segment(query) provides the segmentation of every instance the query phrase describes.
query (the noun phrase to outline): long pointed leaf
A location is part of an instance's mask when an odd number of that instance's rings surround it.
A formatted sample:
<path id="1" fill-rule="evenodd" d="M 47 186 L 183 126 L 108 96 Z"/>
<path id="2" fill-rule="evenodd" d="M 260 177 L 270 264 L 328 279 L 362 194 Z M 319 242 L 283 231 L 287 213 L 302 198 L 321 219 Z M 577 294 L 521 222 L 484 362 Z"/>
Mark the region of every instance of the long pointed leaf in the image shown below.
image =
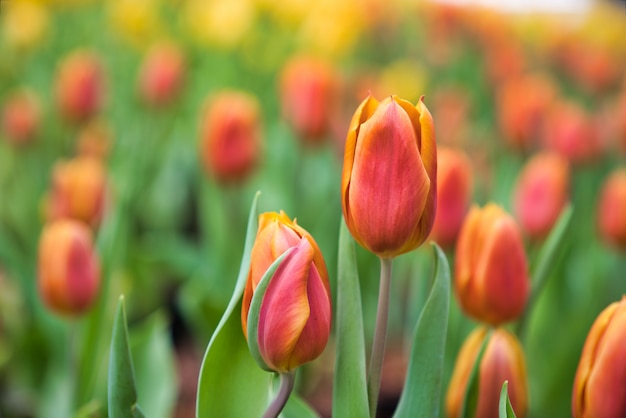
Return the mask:
<path id="1" fill-rule="evenodd" d="M 439 413 L 445 345 L 448 323 L 450 292 L 450 269 L 444 253 L 437 245 L 433 244 L 436 256 L 435 271 L 435 280 L 428 299 L 418 320 L 412 346 L 408 372 L 397 410 L 394 416 L 398 418 L 423 417 L 438 417 Z"/>
<path id="2" fill-rule="evenodd" d="M 142 412 L 137 403 L 137 392 L 135 384 L 135 379 L 132 360 L 129 346 L 126 315 L 123 295 L 119 300 L 113 327 L 113 332 L 111 346 L 109 369 L 108 386 L 108 402 L 109 416 L 112 418 L 135 418 L 144 417 Z"/>
<path id="3" fill-rule="evenodd" d="M 511 404 L 510 399 L 508 395 L 508 381 L 505 381 L 502 386 L 499 403 L 499 418 L 517 418 Z"/>
<path id="4" fill-rule="evenodd" d="M 337 286 L 336 327 L 336 348 L 335 370 L 333 386 L 333 416 L 338 417 L 356 416 L 361 417 L 369 416 L 365 363 L 365 347 L 363 325 L 363 318 L 354 242 L 343 219 L 340 226 Z"/>
<path id="5" fill-rule="evenodd" d="M 247 234 L 239 273 L 232 297 L 208 344 L 200 371 L 196 409 L 196 416 L 201 418 L 212 416 L 239 418 L 260 416 L 266 405 L 270 375 L 258 368 L 250 353 L 241 329 L 241 322 L 239 316 L 232 313 L 240 306 L 240 301 L 246 282 L 250 264 L 250 257 L 256 234 L 258 221 L 257 205 L 259 193 L 257 193 L 252 204 L 248 221 Z"/>

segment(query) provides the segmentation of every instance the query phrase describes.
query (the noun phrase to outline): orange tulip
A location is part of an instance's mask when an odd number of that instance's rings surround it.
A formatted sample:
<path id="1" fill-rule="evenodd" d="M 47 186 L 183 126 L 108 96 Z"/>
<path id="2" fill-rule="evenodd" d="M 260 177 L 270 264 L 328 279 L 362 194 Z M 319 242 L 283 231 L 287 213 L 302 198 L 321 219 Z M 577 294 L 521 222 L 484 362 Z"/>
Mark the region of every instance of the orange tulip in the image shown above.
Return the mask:
<path id="1" fill-rule="evenodd" d="M 282 373 L 288 372 L 302 364 L 315 359 L 323 352 L 329 337 L 331 322 L 331 300 L 327 269 L 322 254 L 312 236 L 283 213 L 272 213 L 260 214 L 257 236 L 251 254 L 251 266 L 243 296 L 242 309 L 242 325 L 244 334 L 248 339 L 248 322 L 252 298 L 262 277 L 274 261 L 289 249 L 293 249 L 273 275 L 260 307 L 257 340 L 260 353 L 267 369 Z"/>
<path id="2" fill-rule="evenodd" d="M 59 67 L 56 80 L 56 100 L 62 115 L 72 122 L 81 122 L 93 116 L 101 110 L 104 100 L 104 72 L 98 57 L 90 52 L 81 50 L 72 53 L 63 59 Z"/>
<path id="3" fill-rule="evenodd" d="M 626 307 L 626 297 L 622 296 L 621 301 L 613 303 L 601 312 L 593 324 L 586 339 L 575 377 L 573 388 L 572 403 L 572 413 L 574 418 L 609 418 L 626 416 L 626 367 L 624 366 L 626 358 Z"/>
<path id="4" fill-rule="evenodd" d="M 457 242 L 454 281 L 457 298 L 464 312 L 475 319 L 494 325 L 498 325 L 518 318 L 524 310 L 529 292 L 529 282 L 527 260 L 520 231 L 513 218 L 497 205 L 489 204 L 482 209 L 475 207 L 471 209 L 461 229 Z"/>
<path id="5" fill-rule="evenodd" d="M 545 152 L 538 154 L 528 161 L 519 176 L 514 191 L 514 207 L 516 216 L 522 228 L 531 238 L 543 238 L 549 233 L 569 199 L 569 180 L 570 176 L 568 162 L 558 154 Z"/>
<path id="6" fill-rule="evenodd" d="M 63 161 L 55 164 L 52 182 L 52 188 L 46 201 L 47 219 L 51 220 L 63 218 L 70 218 L 82 221 L 89 225 L 94 226 L 98 225 L 103 215 L 106 201 L 107 187 L 106 170 L 101 160 L 86 156 L 81 156 L 68 161 Z"/>
<path id="7" fill-rule="evenodd" d="M 601 191 L 597 215 L 597 221 L 601 237 L 608 243 L 622 250 L 626 249 L 626 168 L 622 168 L 615 171 L 606 179 Z"/>
<path id="8" fill-rule="evenodd" d="M 346 140 L 342 178 L 342 200 L 343 214 L 349 230 L 359 244 L 382 258 L 391 258 L 414 249 L 423 243 L 429 235 L 435 218 L 437 182 L 437 160 L 434 127 L 432 117 L 421 99 L 416 106 L 393 95 L 379 103 L 374 97 L 370 96 L 361 103 L 353 117 Z"/>
<path id="9" fill-rule="evenodd" d="M 503 328 L 495 328 L 489 338 L 478 369 L 478 381 L 479 385 L 475 412 L 473 416 L 483 418 L 496 418 L 500 415 L 498 409 L 501 389 L 504 382 L 508 380 L 508 394 L 517 417 L 522 418 L 526 416 L 528 397 L 526 367 L 523 349 L 515 336 Z M 489 328 L 481 327 L 473 331 L 468 337 L 459 351 L 446 396 L 446 410 L 448 418 L 456 418 L 460 417 L 463 402 L 472 368 L 477 358 L 484 339 L 488 337 Z"/>
<path id="10" fill-rule="evenodd" d="M 40 126 L 40 107 L 38 98 L 33 92 L 26 90 L 22 90 L 14 93 L 6 99 L 3 105 L 0 123 L 1 131 L 12 144 L 17 145 L 23 145 L 29 143 L 36 135 Z"/>
<path id="11" fill-rule="evenodd" d="M 139 92 L 141 97 L 147 104 L 155 106 L 163 106 L 172 102 L 180 92 L 182 87 L 185 69 L 184 59 L 182 53 L 175 43 L 164 43 L 157 44 L 151 48 L 145 57 L 140 70 L 138 82 Z"/>
<path id="12" fill-rule="evenodd" d="M 93 247 L 91 233 L 87 226 L 77 221 L 66 219 L 51 222 L 44 228 L 39 244 L 38 278 L 39 292 L 46 305 L 54 312 L 65 315 L 77 315 L 85 312 L 92 306 L 96 298 L 100 281 L 99 261 Z"/>
<path id="13" fill-rule="evenodd" d="M 443 247 L 449 247 L 454 245 L 468 209 L 472 191 L 472 168 L 469 160 L 463 152 L 457 149 L 440 147 L 438 153 L 437 211 L 431 233 L 431 238 Z"/>
<path id="14" fill-rule="evenodd" d="M 261 144 L 260 114 L 258 101 L 252 96 L 239 92 L 222 92 L 210 101 L 203 119 L 201 130 L 201 157 L 205 167 L 219 182 L 228 183 L 241 181 L 247 177 L 255 167 L 259 159 Z"/>

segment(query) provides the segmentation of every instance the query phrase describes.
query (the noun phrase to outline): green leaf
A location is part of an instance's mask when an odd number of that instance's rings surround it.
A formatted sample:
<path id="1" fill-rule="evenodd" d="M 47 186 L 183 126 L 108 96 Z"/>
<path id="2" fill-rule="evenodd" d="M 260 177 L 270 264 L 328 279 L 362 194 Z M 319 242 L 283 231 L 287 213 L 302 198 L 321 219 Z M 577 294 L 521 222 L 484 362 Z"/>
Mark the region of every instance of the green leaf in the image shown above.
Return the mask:
<path id="1" fill-rule="evenodd" d="M 196 413 L 197 417 L 218 416 L 224 418 L 231 418 L 259 417 L 267 405 L 268 389 L 271 375 L 259 369 L 250 353 L 241 328 L 240 315 L 232 315 L 236 308 L 241 309 L 240 301 L 246 282 L 250 264 L 250 257 L 256 234 L 258 220 L 257 205 L 259 193 L 257 193 L 251 206 L 243 255 L 235 288 L 229 303 L 208 344 L 200 371 L 198 386 Z"/>
<path id="2" fill-rule="evenodd" d="M 272 263 L 261 279 L 255 290 L 251 301 L 247 324 L 248 342 L 248 346 L 251 354 L 260 368 L 269 372 L 274 372 L 266 364 L 259 350 L 258 343 L 258 329 L 261 306 L 262 302 L 271 280 L 274 274 L 283 261 L 294 249 L 294 246 L 286 251 Z"/>
<path id="3" fill-rule="evenodd" d="M 444 253 L 437 245 L 433 244 L 435 251 L 435 280 L 429 296 L 418 320 L 413 340 L 407 376 L 398 407 L 394 416 L 398 418 L 421 417 L 438 417 L 439 413 L 445 345 L 448 323 L 450 292 L 450 269 Z"/>
<path id="4" fill-rule="evenodd" d="M 508 393 L 508 381 L 505 381 L 502 386 L 499 403 L 499 418 L 517 418 L 513 410 Z"/>
<path id="5" fill-rule="evenodd" d="M 108 403 L 109 417 L 114 418 L 134 418 L 144 417 L 137 403 L 137 393 L 132 360 L 130 352 L 125 309 L 124 306 L 124 297 L 120 296 L 117 311 L 114 321 L 110 355 L 108 385 Z"/>
<path id="6" fill-rule="evenodd" d="M 319 414 L 312 409 L 305 401 L 296 394 L 292 393 L 285 407 L 281 413 L 281 418 L 319 418 Z"/>
<path id="7" fill-rule="evenodd" d="M 480 349 L 472 367 L 468 380 L 461 411 L 461 418 L 473 418 L 475 414 L 477 406 L 480 382 L 479 381 L 479 370 L 482 359 L 488 343 L 491 337 L 492 331 L 489 330 L 482 341 Z"/>
<path id="8" fill-rule="evenodd" d="M 360 289 L 358 276 L 354 241 L 343 219 L 341 223 L 339 238 L 336 315 L 336 348 L 335 369 L 333 385 L 333 416 L 340 417 L 354 416 L 365 417 L 369 416 L 369 412 L 366 379 L 364 331 Z"/>

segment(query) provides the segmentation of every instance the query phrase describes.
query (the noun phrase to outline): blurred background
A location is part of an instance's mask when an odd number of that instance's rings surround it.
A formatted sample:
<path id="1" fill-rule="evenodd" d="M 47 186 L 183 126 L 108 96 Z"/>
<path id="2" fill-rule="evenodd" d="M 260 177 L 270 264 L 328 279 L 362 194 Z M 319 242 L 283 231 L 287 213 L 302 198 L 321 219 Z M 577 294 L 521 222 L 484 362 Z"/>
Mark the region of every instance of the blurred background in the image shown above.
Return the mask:
<path id="1" fill-rule="evenodd" d="M 365 0 L 272 1 L 262 0 L 0 0 L 0 417 L 106 416 L 106 374 L 113 313 L 119 294 L 125 294 L 140 403 L 149 417 L 193 417 L 198 370 L 206 344 L 229 299 L 238 273 L 250 203 L 259 189 L 261 211 L 284 211 L 314 236 L 324 254 L 334 290 L 337 267 L 337 240 L 341 216 L 340 185 L 344 140 L 353 112 L 368 93 L 380 100 L 392 93 L 415 103 L 422 97 L 434 118 L 438 147 L 461 155 L 467 197 L 459 205 L 461 219 L 471 204 L 497 203 L 515 216 L 523 232 L 531 266 L 555 218 L 535 229 L 527 218 L 544 212 L 535 200 L 516 203 L 521 174 L 534 155 L 547 152 L 564 160 L 566 175 L 554 183 L 539 181 L 536 199 L 563 195 L 556 213 L 569 201 L 575 210 L 564 247 L 520 337 L 527 357 L 530 395 L 529 417 L 569 416 L 573 379 L 584 338 L 597 314 L 626 291 L 626 179 L 618 173 L 626 167 L 626 16 L 622 2 L 582 0 L 536 2 Z M 102 274 L 96 298 L 86 313 L 61 316 L 43 302 L 38 286 L 39 238 L 45 225 L 68 216 L 90 227 Z M 399 258 L 394 269 L 388 350 L 383 376 L 380 416 L 389 416 L 399 396 L 407 363 L 406 348 L 430 283 L 432 250 L 425 248 Z M 333 351 L 332 339 L 323 357 L 305 368 L 297 389 L 323 416 L 330 416 Z M 380 267 L 375 256 L 357 248 L 367 339 L 372 339 Z M 446 354 L 445 386 L 458 350 L 475 323 L 463 315 L 453 299 Z M 434 239 L 446 248 L 452 267 L 459 219 L 453 228 Z M 458 181 L 446 193 L 463 196 Z M 538 178 L 548 178 L 555 169 L 547 166 Z"/>

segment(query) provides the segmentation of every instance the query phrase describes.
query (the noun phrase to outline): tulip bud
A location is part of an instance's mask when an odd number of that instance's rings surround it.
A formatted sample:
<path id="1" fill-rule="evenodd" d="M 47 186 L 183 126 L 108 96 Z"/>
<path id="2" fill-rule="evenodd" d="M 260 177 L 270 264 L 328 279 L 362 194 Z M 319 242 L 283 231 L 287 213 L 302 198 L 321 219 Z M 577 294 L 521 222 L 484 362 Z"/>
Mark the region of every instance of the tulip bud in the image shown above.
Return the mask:
<path id="1" fill-rule="evenodd" d="M 472 188 L 472 169 L 469 159 L 462 151 L 451 148 L 439 147 L 438 152 L 437 175 L 438 179 L 437 186 L 437 210 L 431 234 L 431 238 L 441 246 L 450 247 L 454 245 L 468 209 L 471 198 Z"/>
<path id="2" fill-rule="evenodd" d="M 38 278 L 39 293 L 48 307 L 56 313 L 67 315 L 76 315 L 86 312 L 93 304 L 98 293 L 100 278 L 99 263 L 93 247 L 91 234 L 88 228 L 82 223 L 67 219 L 62 219 L 48 224 L 43 230 L 39 245 Z"/>
<path id="3" fill-rule="evenodd" d="M 163 106 L 172 102 L 181 91 L 184 75 L 185 68 L 184 59 L 182 53 L 177 45 L 173 43 L 160 43 L 152 47 L 144 59 L 143 63 L 140 70 L 138 83 L 140 97 L 148 104 L 154 106 Z"/>
<path id="4" fill-rule="evenodd" d="M 237 92 L 223 92 L 211 100 L 202 121 L 200 145 L 201 149 L 201 157 L 207 171 L 222 183 L 238 182 L 245 179 L 255 167 L 258 161 L 261 147 L 261 140 L 259 106 L 255 98 L 245 93 Z"/>
<path id="5" fill-rule="evenodd" d="M 76 151 L 79 156 L 90 157 L 104 161 L 105 161 L 108 156 L 113 140 L 113 135 L 109 125 L 103 120 L 96 119 L 91 121 L 81 128 L 78 134 Z"/>
<path id="6" fill-rule="evenodd" d="M 434 127 L 432 117 L 421 99 L 416 106 L 394 95 L 380 102 L 370 96 L 361 103 L 353 116 L 346 140 L 342 178 L 342 205 L 344 218 L 351 233 L 359 244 L 380 257 L 391 258 L 414 249 L 423 243 L 429 235 L 435 218 L 437 180 L 437 160 Z"/>
<path id="7" fill-rule="evenodd" d="M 287 373 L 302 364 L 313 360 L 321 354 L 329 338 L 331 321 L 331 301 L 327 269 L 321 251 L 310 234 L 282 213 L 265 213 L 259 216 L 259 226 L 256 239 L 251 254 L 251 266 L 243 296 L 242 309 L 242 326 L 246 338 L 252 338 L 248 333 L 248 323 L 252 298 L 262 277 L 275 260 L 288 250 L 292 249 L 272 276 L 260 306 L 257 341 L 259 351 L 267 369 L 281 373 Z"/>
<path id="8" fill-rule="evenodd" d="M 499 400 L 503 382 L 508 381 L 508 394 L 514 411 L 517 417 L 522 418 L 526 415 L 528 394 L 525 358 L 523 350 L 515 335 L 502 328 L 495 328 L 490 335 L 487 327 L 481 327 L 473 331 L 468 337 L 459 351 L 446 396 L 446 410 L 448 418 L 456 418 L 460 416 L 469 379 L 472 369 L 476 361 L 485 338 L 489 338 L 479 364 L 478 375 L 478 390 L 476 408 L 473 416 L 483 418 L 499 418 Z"/>
<path id="9" fill-rule="evenodd" d="M 529 291 L 529 282 L 527 261 L 522 239 L 519 229 L 513 218 L 497 205 L 490 204 L 481 209 L 475 207 L 471 209 L 461 229 L 457 243 L 455 267 L 455 291 L 461 307 L 466 314 L 477 320 L 496 325 L 515 320 L 524 311 Z"/>
<path id="10" fill-rule="evenodd" d="M 56 77 L 56 97 L 59 108 L 64 117 L 73 122 L 81 122 L 93 116 L 101 109 L 104 99 L 104 74 L 97 56 L 89 52 L 80 50 L 68 55 L 61 63 Z"/>
<path id="11" fill-rule="evenodd" d="M 17 145 L 24 145 L 30 142 L 36 136 L 40 123 L 40 110 L 39 101 L 37 97 L 34 93 L 27 90 L 23 90 L 15 93 L 6 99 L 3 106 L 1 118 L 1 131 L 12 144 Z"/>
<path id="12" fill-rule="evenodd" d="M 619 249 L 626 250 L 626 168 L 622 168 L 615 171 L 606 179 L 601 192 L 597 215 L 597 220 L 601 236 L 609 244 Z"/>
<path id="13" fill-rule="evenodd" d="M 107 191 L 106 171 L 101 160 L 90 157 L 78 157 L 72 160 L 57 163 L 54 168 L 51 191 L 46 202 L 47 219 L 52 220 L 62 218 L 70 218 L 84 222 L 89 225 L 95 226 L 99 223 L 103 215 Z"/>
<path id="14" fill-rule="evenodd" d="M 569 199 L 569 168 L 567 160 L 557 154 L 546 152 L 538 154 L 528 161 L 519 176 L 514 191 L 514 207 L 516 216 L 522 228 L 530 237 L 538 239 L 545 237 L 550 231 L 558 219 L 559 215 Z"/>
<path id="15" fill-rule="evenodd" d="M 337 102 L 339 85 L 338 76 L 330 64 L 324 61 L 310 57 L 297 57 L 288 62 L 281 73 L 281 104 L 283 116 L 296 132 L 300 138 L 309 143 L 318 143 L 322 141 L 330 130 L 332 123 L 332 118 L 336 113 L 335 103 Z"/>
<path id="16" fill-rule="evenodd" d="M 574 418 L 603 418 L 622 417 L 626 416 L 626 396 L 624 396 L 624 389 L 626 382 L 626 368 L 623 363 L 626 358 L 626 305 L 626 297 L 622 296 L 621 301 L 612 303 L 597 317 L 590 330 L 584 345 L 574 382 L 572 400 L 572 414 Z"/>

